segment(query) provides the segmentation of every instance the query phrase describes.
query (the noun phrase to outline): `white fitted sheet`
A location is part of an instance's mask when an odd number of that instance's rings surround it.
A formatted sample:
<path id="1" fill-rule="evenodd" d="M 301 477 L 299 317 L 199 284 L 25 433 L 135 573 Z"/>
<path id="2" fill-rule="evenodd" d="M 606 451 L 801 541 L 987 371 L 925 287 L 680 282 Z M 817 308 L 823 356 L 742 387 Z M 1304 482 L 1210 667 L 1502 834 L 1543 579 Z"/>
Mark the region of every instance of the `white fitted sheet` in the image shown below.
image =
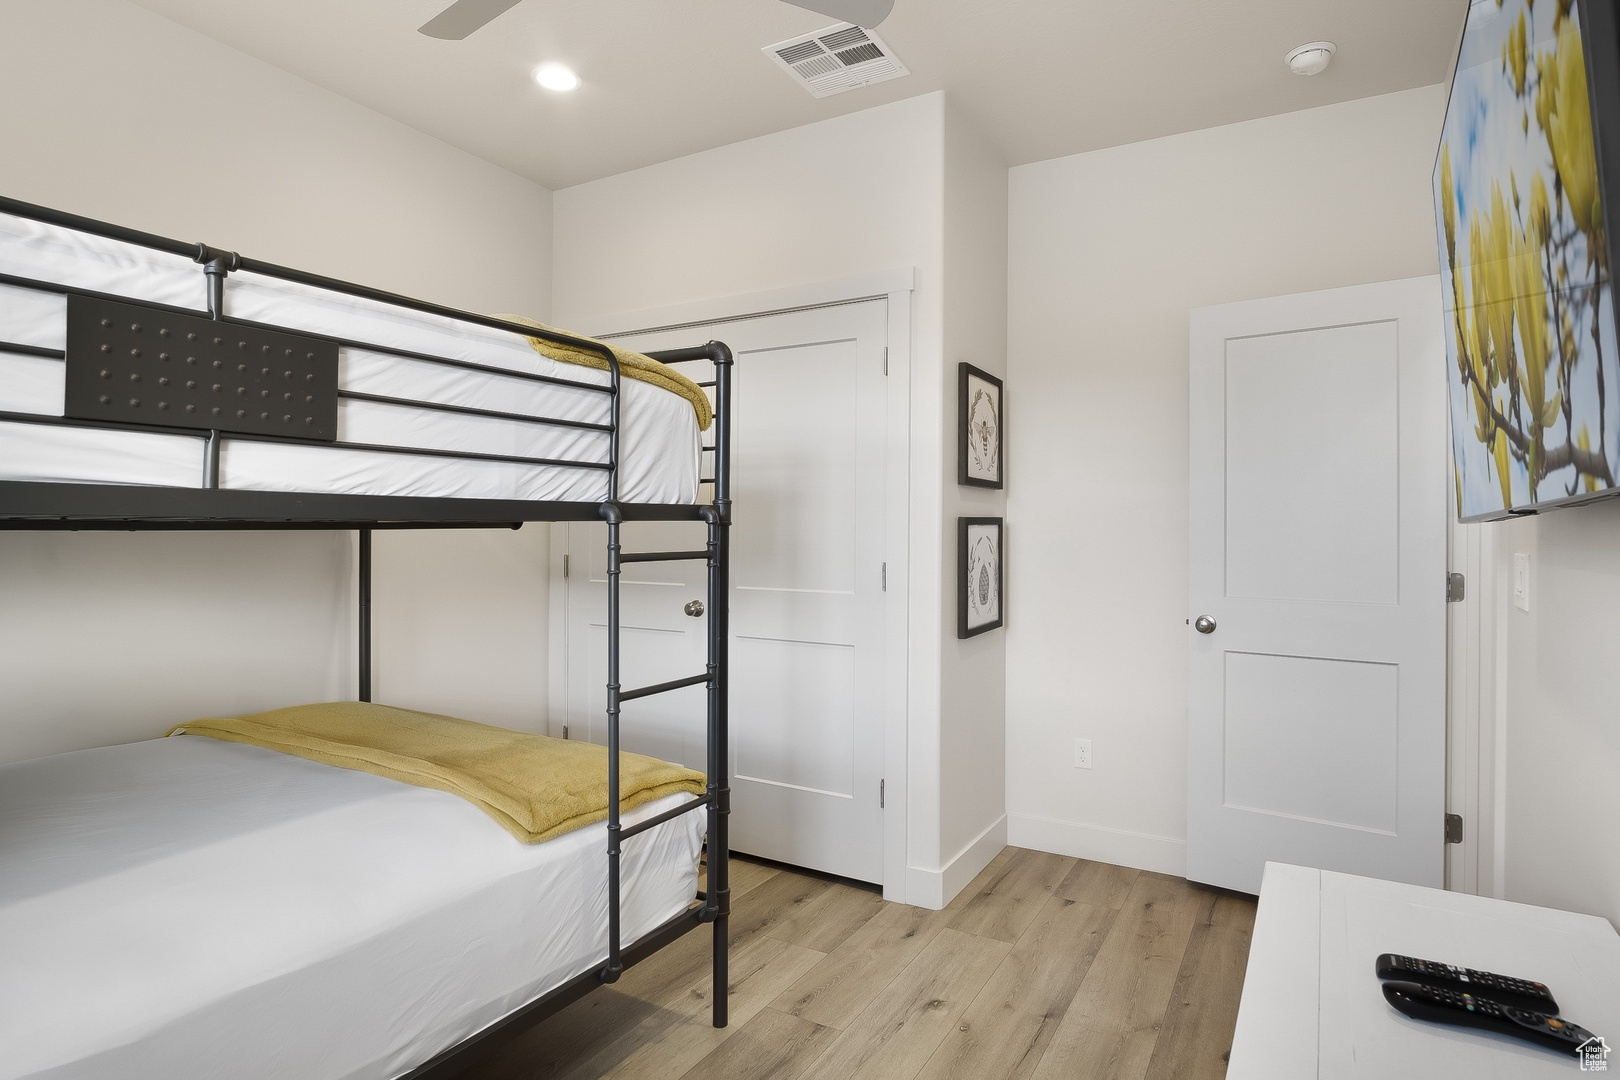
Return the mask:
<path id="1" fill-rule="evenodd" d="M 0 765 L 0 1078 L 47 1077 L 58 1080 L 387 1078 L 397 1076 L 596 963 L 606 954 L 606 830 L 600 823 L 534 846 L 520 843 L 474 806 L 455 796 L 255 747 L 193 736 L 180 736 Z M 685 909 L 695 892 L 704 814 L 694 810 L 625 842 L 623 924 L 627 944 Z M 629 824 L 691 797 L 679 794 L 627 813 Z"/>
<path id="2" fill-rule="evenodd" d="M 220 486 L 233 489 L 560 501 L 598 501 L 607 495 L 605 471 L 226 439 L 221 461 Z M 230 316 L 296 330 L 595 385 L 608 383 L 607 373 L 538 356 L 522 336 L 243 272 L 227 278 L 225 310 Z M 202 269 L 188 260 L 54 226 L 0 214 L 0 272 L 193 309 L 205 307 Z M 126 433 L 82 429 L 80 439 L 50 439 L 42 425 L 11 423 L 0 429 L 0 479 L 201 486 L 203 443 L 200 437 L 156 435 L 132 451 Z M 609 422 L 607 395 L 405 359 L 359 347 L 343 346 L 338 357 L 340 389 L 562 419 Z M 344 399 L 338 412 L 340 441 L 571 460 L 607 461 L 607 434 Z M 662 388 L 625 378 L 621 394 L 620 499 L 632 502 L 689 503 L 697 501 L 700 435 L 690 403 Z M 0 350 L 0 411 L 63 416 L 64 384 L 62 362 Z M 65 345 L 65 298 L 0 284 L 0 341 L 57 349 Z"/>

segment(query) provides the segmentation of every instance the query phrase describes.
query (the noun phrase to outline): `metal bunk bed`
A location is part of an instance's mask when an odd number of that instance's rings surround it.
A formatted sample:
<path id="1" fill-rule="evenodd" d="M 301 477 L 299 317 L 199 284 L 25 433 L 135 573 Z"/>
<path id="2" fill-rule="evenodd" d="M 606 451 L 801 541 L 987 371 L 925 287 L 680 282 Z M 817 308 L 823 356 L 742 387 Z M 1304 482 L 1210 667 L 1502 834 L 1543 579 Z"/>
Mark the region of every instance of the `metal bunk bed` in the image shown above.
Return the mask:
<path id="1" fill-rule="evenodd" d="M 69 341 L 63 350 L 0 341 L 0 352 L 56 360 L 66 365 L 66 416 L 0 411 L 0 422 L 197 436 L 204 457 L 201 488 L 0 479 L 0 530 L 355 530 L 358 535 L 358 700 L 371 701 L 371 544 L 376 529 L 518 528 L 527 522 L 603 520 L 607 529 L 607 816 L 608 948 L 602 963 L 568 980 L 403 1075 L 408 1080 L 453 1076 L 517 1035 L 702 924 L 712 924 L 713 1025 L 727 1025 L 727 938 L 730 903 L 727 818 L 729 811 L 727 685 L 732 353 L 720 342 L 650 354 L 663 364 L 709 363 L 714 377 L 697 384 L 713 390 L 714 438 L 701 452 L 712 457 L 712 474 L 698 477 L 714 491 L 710 503 L 637 503 L 620 499 L 622 371 L 617 356 L 599 342 L 441 306 L 0 196 L 0 213 L 195 261 L 206 279 L 206 311 L 155 303 L 2 272 L 0 285 L 67 297 Z M 431 411 L 597 431 L 607 437 L 607 459 L 547 458 L 337 441 L 337 400 L 369 398 L 337 387 L 337 354 L 342 347 L 360 348 L 405 360 L 555 385 L 608 398 L 607 424 L 494 411 L 427 400 L 381 400 Z M 227 489 L 220 485 L 221 446 L 232 440 L 325 445 L 379 453 L 518 463 L 604 473 L 606 496 L 597 501 L 558 501 Z M 472 362 L 235 318 L 225 310 L 227 275 L 244 272 L 420 313 L 588 350 L 606 361 L 607 384 L 490 368 Z M 110 401 L 95 380 L 108 353 L 140 355 L 128 333 L 198 340 L 200 330 L 214 331 L 213 346 L 288 357 L 285 378 L 315 388 L 300 437 L 282 434 L 270 412 L 181 409 L 164 402 L 161 422 L 134 400 Z M 702 674 L 629 689 L 620 684 L 620 574 L 625 563 L 698 560 L 707 565 L 707 664 Z M 707 691 L 707 790 L 703 796 L 626 827 L 620 816 L 620 713 L 633 700 L 701 684 Z M 632 943 L 621 941 L 621 854 L 623 842 L 672 818 L 701 809 L 707 812 L 707 883 L 690 908 Z M 624 525 L 643 520 L 697 520 L 706 523 L 707 544 L 698 550 L 626 552 L 622 543 Z M 264 383 L 246 364 L 239 379 L 223 388 L 245 397 Z"/>

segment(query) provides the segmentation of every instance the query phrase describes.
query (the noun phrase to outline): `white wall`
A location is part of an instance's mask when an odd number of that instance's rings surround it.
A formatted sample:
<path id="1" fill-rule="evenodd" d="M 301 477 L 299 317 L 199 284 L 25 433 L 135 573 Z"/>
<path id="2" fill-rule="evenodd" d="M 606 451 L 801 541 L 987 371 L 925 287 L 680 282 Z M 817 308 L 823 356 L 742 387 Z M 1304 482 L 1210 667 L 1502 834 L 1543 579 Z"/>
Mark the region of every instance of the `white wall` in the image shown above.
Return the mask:
<path id="1" fill-rule="evenodd" d="M 6 195 L 466 308 L 547 313 L 550 288 L 550 193 L 545 189 L 119 0 L 6 0 L 0 12 L 0 187 Z M 352 539 L 337 534 L 115 535 L 0 535 L 0 761 L 148 736 L 191 716 L 353 696 Z M 540 727 L 545 696 L 545 529 L 530 527 L 518 534 L 379 535 L 376 546 L 378 700 L 467 712 L 500 722 Z"/>
<path id="2" fill-rule="evenodd" d="M 559 323 L 593 328 L 605 316 L 827 281 L 900 266 L 918 267 L 917 305 L 932 313 L 918 318 L 938 334 L 942 198 L 940 173 L 943 95 L 933 94 L 749 140 L 557 191 L 554 197 L 554 316 Z"/>
<path id="3" fill-rule="evenodd" d="M 1612 502 L 1559 510 L 1538 517 L 1490 525 L 1497 566 L 1496 619 L 1507 667 L 1498 675 L 1505 730 L 1503 844 L 1503 895 L 1511 900 L 1597 914 L 1620 924 L 1620 865 L 1614 857 L 1620 809 L 1620 664 L 1616 612 L 1620 612 L 1620 503 Z M 1511 568 L 1515 552 L 1531 557 L 1530 611 L 1519 610 L 1512 603 Z"/>
<path id="4" fill-rule="evenodd" d="M 1008 536 L 1007 782 L 1010 841 L 1015 844 L 1180 873 L 1185 852 L 1187 512 L 1187 316 L 1192 307 L 1436 272 L 1438 258 L 1428 183 L 1445 99 L 1443 87 L 1429 87 L 1014 168 L 1010 177 Z M 1093 740 L 1093 770 L 1072 767 L 1074 738 Z"/>
<path id="5" fill-rule="evenodd" d="M 982 136 L 947 102 L 945 124 L 944 259 L 944 363 L 939 374 L 943 424 L 939 482 L 943 493 L 941 531 L 946 586 L 940 598 L 941 648 L 940 865 L 948 871 L 942 895 L 946 899 L 971 879 L 1006 843 L 1005 726 L 1007 631 L 993 630 L 966 640 L 957 638 L 958 516 L 1005 516 L 1006 492 L 958 484 L 958 365 L 965 361 L 1005 380 L 1007 328 L 1007 167 Z M 1005 398 L 1016 403 L 1019 387 L 1005 387 Z"/>
<path id="6" fill-rule="evenodd" d="M 559 191 L 555 197 L 555 319 L 564 324 L 600 330 L 605 316 L 825 282 L 898 267 L 916 268 L 911 359 L 910 629 L 907 767 L 907 858 L 917 903 L 939 903 L 954 880 L 944 865 L 1003 812 L 999 781 L 983 772 L 1000 760 L 1000 633 L 960 650 L 954 639 L 955 498 L 947 515 L 946 492 L 955 490 L 955 460 L 945 432 L 955 428 L 954 359 L 978 355 L 997 371 L 1002 344 L 1004 171 L 969 130 L 952 121 L 943 95 L 936 93 L 751 140 Z M 963 301 L 948 325 L 943 304 L 948 293 Z M 963 673 L 944 676 L 942 665 L 966 657 Z M 961 338 L 946 365 L 947 334 Z M 941 689 L 964 693 L 945 706 Z M 947 281 L 947 246 L 955 253 Z M 943 791 L 945 778 L 963 783 Z"/>

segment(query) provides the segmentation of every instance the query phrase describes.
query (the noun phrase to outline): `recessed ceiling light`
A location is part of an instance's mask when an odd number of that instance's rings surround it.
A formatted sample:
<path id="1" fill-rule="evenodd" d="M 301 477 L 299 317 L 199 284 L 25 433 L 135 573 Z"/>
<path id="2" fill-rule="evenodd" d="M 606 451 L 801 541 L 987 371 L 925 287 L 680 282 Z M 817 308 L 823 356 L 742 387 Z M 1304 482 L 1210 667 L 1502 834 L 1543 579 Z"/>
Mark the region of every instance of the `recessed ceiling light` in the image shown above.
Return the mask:
<path id="1" fill-rule="evenodd" d="M 1296 75 L 1309 76 L 1317 74 L 1327 68 L 1336 51 L 1335 45 L 1328 41 L 1313 41 L 1301 45 L 1293 49 L 1287 54 L 1285 61 L 1289 69 Z"/>
<path id="2" fill-rule="evenodd" d="M 563 92 L 575 90 L 581 84 L 578 75 L 565 65 L 554 63 L 546 63 L 539 66 L 533 73 L 534 80 L 544 88 L 555 91 Z"/>

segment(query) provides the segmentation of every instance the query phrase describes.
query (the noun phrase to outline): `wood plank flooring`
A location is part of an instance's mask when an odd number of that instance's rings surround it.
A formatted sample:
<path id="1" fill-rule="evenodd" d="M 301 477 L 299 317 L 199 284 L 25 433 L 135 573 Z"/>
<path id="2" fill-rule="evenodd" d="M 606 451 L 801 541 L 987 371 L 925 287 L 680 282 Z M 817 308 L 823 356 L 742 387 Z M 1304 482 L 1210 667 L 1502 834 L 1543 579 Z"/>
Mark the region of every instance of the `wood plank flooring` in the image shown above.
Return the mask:
<path id="1" fill-rule="evenodd" d="M 709 931 L 695 931 L 541 1024 L 462 1076 L 467 1080 L 942 1080 L 1209 1080 L 1224 1077 L 1255 912 L 1252 899 L 1187 884 L 1182 879 L 1008 847 L 945 910 L 937 912 L 884 903 L 876 891 L 740 857 L 733 859 L 730 1027 L 710 1027 Z"/>

